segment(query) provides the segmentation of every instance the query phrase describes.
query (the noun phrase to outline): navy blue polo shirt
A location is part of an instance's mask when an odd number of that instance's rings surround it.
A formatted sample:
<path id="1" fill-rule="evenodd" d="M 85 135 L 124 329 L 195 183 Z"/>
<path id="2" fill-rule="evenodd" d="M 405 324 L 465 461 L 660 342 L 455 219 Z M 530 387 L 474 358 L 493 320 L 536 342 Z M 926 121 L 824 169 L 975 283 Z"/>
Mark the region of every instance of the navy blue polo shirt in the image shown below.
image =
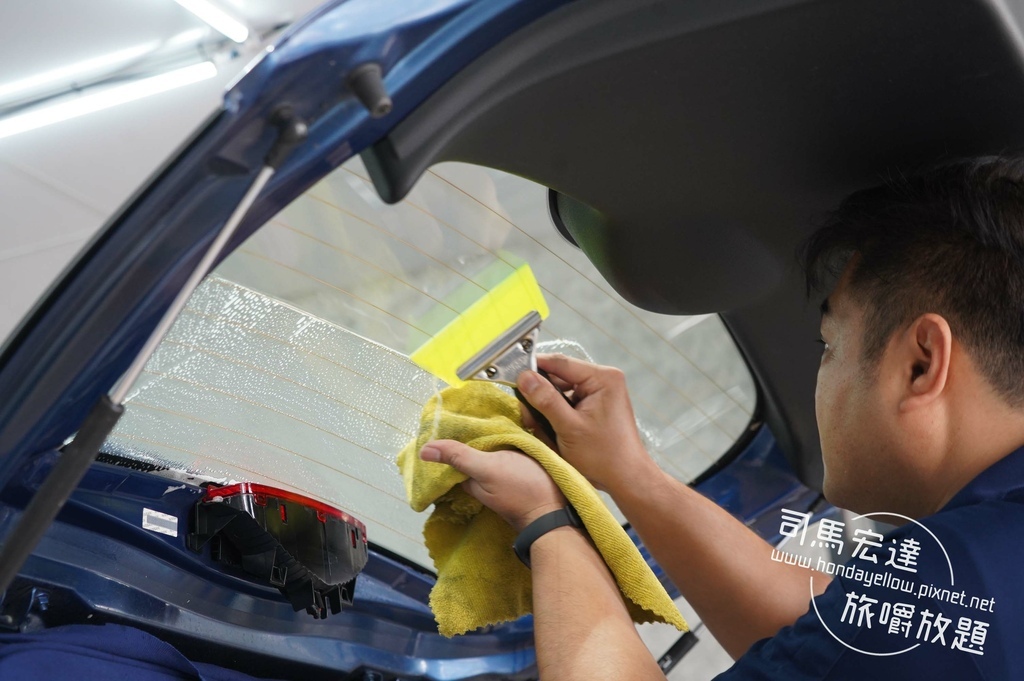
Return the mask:
<path id="1" fill-rule="evenodd" d="M 759 641 L 716 681 L 862 681 L 870 679 L 940 679 L 1000 681 L 1024 677 L 1024 447 L 1006 456 L 976 477 L 938 512 L 920 521 L 931 533 L 910 522 L 885 536 L 885 546 L 901 545 L 908 539 L 920 544 L 914 573 L 871 565 L 874 574 L 884 575 L 877 585 L 874 578 L 837 576 L 823 594 L 814 599 L 807 613 L 773 637 Z M 865 618 L 858 610 L 866 605 Z"/>

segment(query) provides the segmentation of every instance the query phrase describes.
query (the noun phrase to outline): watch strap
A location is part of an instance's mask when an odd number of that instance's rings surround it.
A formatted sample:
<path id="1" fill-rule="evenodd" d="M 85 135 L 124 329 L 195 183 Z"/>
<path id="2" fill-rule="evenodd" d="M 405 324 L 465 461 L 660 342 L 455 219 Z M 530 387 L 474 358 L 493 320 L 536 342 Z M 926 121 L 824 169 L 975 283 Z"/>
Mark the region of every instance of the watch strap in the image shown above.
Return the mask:
<path id="1" fill-rule="evenodd" d="M 513 548 L 517 556 L 527 567 L 531 567 L 530 556 L 530 548 L 535 541 L 548 532 L 561 527 L 570 526 L 585 530 L 584 524 L 573 506 L 569 505 L 561 509 L 545 514 L 532 522 L 520 532 L 513 544 Z"/>

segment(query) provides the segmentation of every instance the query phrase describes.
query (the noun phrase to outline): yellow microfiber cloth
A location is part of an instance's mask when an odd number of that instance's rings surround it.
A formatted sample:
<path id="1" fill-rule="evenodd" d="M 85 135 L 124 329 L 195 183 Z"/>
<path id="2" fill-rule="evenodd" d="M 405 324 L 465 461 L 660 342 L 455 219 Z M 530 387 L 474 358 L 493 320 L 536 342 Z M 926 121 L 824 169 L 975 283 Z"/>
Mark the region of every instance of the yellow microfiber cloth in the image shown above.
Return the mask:
<path id="1" fill-rule="evenodd" d="M 532 612 L 531 572 L 518 560 L 512 548 L 516 533 L 502 518 L 463 491 L 460 484 L 467 476 L 445 464 L 421 461 L 417 452 L 431 439 L 455 439 L 482 451 L 519 450 L 539 461 L 580 516 L 620 588 L 632 618 L 637 622 L 666 622 L 685 632 L 688 628 L 679 611 L 638 550 L 591 485 L 578 471 L 523 428 L 517 400 L 491 383 L 472 381 L 434 396 L 423 408 L 418 437 L 399 453 L 397 461 L 403 477 L 407 496 L 413 509 L 421 512 L 433 503 L 435 509 L 424 525 L 424 539 L 438 575 L 429 600 L 441 634 L 451 637 L 486 625 L 513 620 Z"/>

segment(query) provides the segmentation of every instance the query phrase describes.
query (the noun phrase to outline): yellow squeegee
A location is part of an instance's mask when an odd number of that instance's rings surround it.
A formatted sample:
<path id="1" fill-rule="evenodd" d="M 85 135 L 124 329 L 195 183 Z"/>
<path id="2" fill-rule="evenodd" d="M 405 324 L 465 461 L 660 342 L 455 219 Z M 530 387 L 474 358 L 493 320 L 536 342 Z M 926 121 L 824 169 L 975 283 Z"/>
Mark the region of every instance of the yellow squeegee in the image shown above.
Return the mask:
<path id="1" fill-rule="evenodd" d="M 535 349 L 540 323 L 549 316 L 549 310 L 539 286 L 529 266 L 524 264 L 477 301 L 411 355 L 411 359 L 419 366 L 454 387 L 468 380 L 486 380 L 514 387 L 519 374 L 528 369 L 537 371 Z M 554 434 L 548 422 L 517 392 L 517 396 L 530 410 L 534 418 L 553 440 Z"/>

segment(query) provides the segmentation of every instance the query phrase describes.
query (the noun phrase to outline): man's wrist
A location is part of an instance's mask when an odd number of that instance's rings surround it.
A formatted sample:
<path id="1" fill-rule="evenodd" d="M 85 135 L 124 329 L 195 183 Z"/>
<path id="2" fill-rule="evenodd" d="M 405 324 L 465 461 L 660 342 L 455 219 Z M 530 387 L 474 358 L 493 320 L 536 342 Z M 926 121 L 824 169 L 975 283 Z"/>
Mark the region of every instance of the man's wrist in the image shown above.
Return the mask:
<path id="1" fill-rule="evenodd" d="M 584 529 L 566 525 L 547 532 L 536 540 L 531 547 L 531 562 L 535 563 L 535 559 L 538 554 L 553 544 L 563 541 L 568 537 L 581 540 L 591 547 L 596 549 L 591 539 Z"/>
<path id="2" fill-rule="evenodd" d="M 649 491 L 652 485 L 659 484 L 665 474 L 650 455 L 644 450 L 630 458 L 631 464 L 623 474 L 614 477 L 615 483 L 607 486 L 605 490 L 619 506 L 623 502 L 638 496 L 645 496 Z"/>
<path id="3" fill-rule="evenodd" d="M 545 562 L 541 556 L 565 550 L 576 552 L 587 549 L 597 551 L 596 547 L 586 530 L 567 525 L 549 531 L 533 542 L 530 551 L 531 570 L 536 569 L 537 564 Z"/>
<path id="4" fill-rule="evenodd" d="M 531 567 L 530 552 L 533 544 L 547 534 L 566 527 L 575 528 L 586 534 L 586 529 L 579 515 L 570 503 L 561 508 L 547 513 L 539 517 L 520 531 L 513 544 L 513 548 L 517 556 L 527 567 Z"/>
<path id="5" fill-rule="evenodd" d="M 537 507 L 510 522 L 514 530 L 519 533 L 534 521 L 548 513 L 566 507 L 567 501 L 564 497 L 561 500 L 553 501 Z"/>

